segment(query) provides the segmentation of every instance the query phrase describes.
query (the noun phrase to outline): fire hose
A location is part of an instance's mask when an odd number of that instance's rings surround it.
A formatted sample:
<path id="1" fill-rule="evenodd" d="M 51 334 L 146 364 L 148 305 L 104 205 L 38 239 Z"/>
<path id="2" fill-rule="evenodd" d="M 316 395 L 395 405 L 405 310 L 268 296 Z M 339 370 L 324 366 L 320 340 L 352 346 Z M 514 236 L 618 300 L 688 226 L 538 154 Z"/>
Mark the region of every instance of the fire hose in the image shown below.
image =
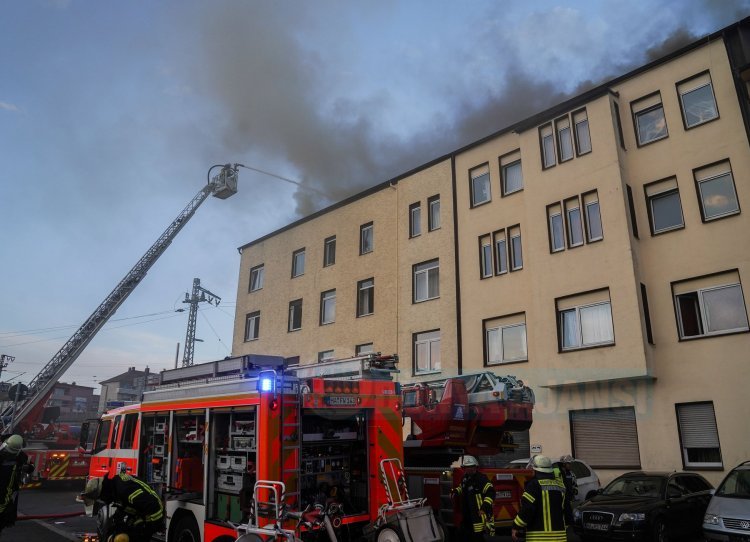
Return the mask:
<path id="1" fill-rule="evenodd" d="M 86 513 L 83 511 L 79 512 L 72 512 L 57 514 L 48 514 L 26 515 L 18 515 L 16 519 L 17 521 L 30 520 L 57 519 L 68 518 L 82 516 Z"/>

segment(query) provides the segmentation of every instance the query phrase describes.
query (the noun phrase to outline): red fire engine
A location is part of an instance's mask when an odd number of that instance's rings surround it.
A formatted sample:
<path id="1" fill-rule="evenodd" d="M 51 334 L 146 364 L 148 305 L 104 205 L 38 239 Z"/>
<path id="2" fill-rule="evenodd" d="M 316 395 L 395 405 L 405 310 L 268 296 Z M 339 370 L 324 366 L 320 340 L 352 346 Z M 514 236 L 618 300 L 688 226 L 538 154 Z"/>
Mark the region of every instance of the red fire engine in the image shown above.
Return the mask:
<path id="1" fill-rule="evenodd" d="M 367 370 L 353 379 L 332 379 L 304 375 L 309 369 L 301 367 L 298 374 L 284 368 L 283 357 L 251 355 L 161 372 L 161 385 L 145 394 L 141 404 L 115 409 L 102 416 L 95 434 L 90 476 L 111 476 L 119 472 L 132 473 L 153 486 L 164 497 L 167 520 L 167 540 L 234 541 L 240 535 L 256 541 L 259 535 L 302 537 L 305 531 L 321 527 L 321 509 L 336 517 L 326 525 L 353 539 L 363 536 L 373 541 L 437 542 L 444 538 L 430 508 L 420 506 L 422 501 L 409 499 L 400 465 L 403 460 L 401 397 L 398 384 L 381 376 L 395 369 L 369 358 Z M 417 526 L 418 537 L 405 534 L 408 525 Z M 336 538 L 335 532 L 328 531 L 329 539 Z"/>

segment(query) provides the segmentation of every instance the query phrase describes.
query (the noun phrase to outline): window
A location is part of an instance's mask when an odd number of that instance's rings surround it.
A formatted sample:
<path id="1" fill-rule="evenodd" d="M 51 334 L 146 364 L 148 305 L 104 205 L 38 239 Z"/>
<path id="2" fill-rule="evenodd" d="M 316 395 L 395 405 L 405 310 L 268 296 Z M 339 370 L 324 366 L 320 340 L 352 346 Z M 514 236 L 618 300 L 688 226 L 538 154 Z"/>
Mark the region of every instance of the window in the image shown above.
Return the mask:
<path id="1" fill-rule="evenodd" d="M 305 248 L 297 250 L 293 253 L 292 272 L 292 278 L 299 276 L 304 274 L 305 266 Z"/>
<path id="2" fill-rule="evenodd" d="M 613 100 L 612 104 L 613 108 L 612 112 L 614 121 L 616 126 L 620 147 L 624 150 L 626 150 L 621 120 L 619 104 Z"/>
<path id="3" fill-rule="evenodd" d="M 565 249 L 565 237 L 561 207 L 559 203 L 555 203 L 547 206 L 547 210 L 549 234 L 550 250 L 552 252 L 558 252 Z"/>
<path id="4" fill-rule="evenodd" d="M 409 206 L 409 237 L 415 237 L 421 235 L 421 207 L 420 203 L 415 203 Z"/>
<path id="5" fill-rule="evenodd" d="M 748 331 L 748 318 L 742 289 L 737 271 L 678 282 L 672 285 L 677 313 L 679 337 L 683 339 Z"/>
<path id="6" fill-rule="evenodd" d="M 516 226 L 509 229 L 510 241 L 510 247 L 511 269 L 512 271 L 519 270 L 523 267 L 523 259 L 520 227 Z"/>
<path id="7" fill-rule="evenodd" d="M 97 453 L 107 447 L 107 441 L 109 436 L 109 432 L 111 428 L 112 422 L 111 420 L 103 420 L 99 425 L 96 431 L 95 436 L 93 443 L 92 453 Z"/>
<path id="8" fill-rule="evenodd" d="M 336 236 L 332 236 L 325 239 L 324 244 L 324 259 L 323 266 L 325 267 L 330 266 L 335 264 L 336 254 Z"/>
<path id="9" fill-rule="evenodd" d="M 488 235 L 480 238 L 480 268 L 481 278 L 487 278 L 493 276 L 493 250 L 490 236 Z"/>
<path id="10" fill-rule="evenodd" d="M 289 305 L 288 331 L 295 331 L 301 329 L 302 325 L 302 313 L 303 303 L 302 299 L 298 299 L 290 302 Z"/>
<path id="11" fill-rule="evenodd" d="M 413 302 L 419 302 L 439 297 L 439 260 L 435 259 L 430 261 L 418 264 L 413 266 L 413 275 L 414 279 L 413 292 Z"/>
<path id="12" fill-rule="evenodd" d="M 259 337 L 260 315 L 260 311 L 256 311 L 250 313 L 246 315 L 245 332 L 245 341 L 257 340 Z"/>
<path id="13" fill-rule="evenodd" d="M 636 131 L 636 138 L 639 146 L 645 145 L 652 142 L 668 137 L 667 125 L 660 94 L 661 93 L 657 92 L 630 104 L 633 112 Z"/>
<path id="14" fill-rule="evenodd" d="M 601 290 L 567 297 L 556 300 L 560 346 L 560 350 L 564 351 L 603 345 L 614 344 L 614 331 L 608 290 Z"/>
<path id="15" fill-rule="evenodd" d="M 374 242 L 373 223 L 372 222 L 365 224 L 360 227 L 360 255 L 372 252 L 373 250 Z"/>
<path id="16" fill-rule="evenodd" d="M 558 154 L 560 162 L 564 162 L 573 159 L 573 145 L 569 118 L 567 116 L 555 121 L 556 133 L 557 131 Z"/>
<path id="17" fill-rule="evenodd" d="M 318 363 L 323 362 L 325 361 L 334 359 L 334 350 L 326 350 L 318 353 Z"/>
<path id="18" fill-rule="evenodd" d="M 641 296 L 641 300 L 643 309 L 646 331 L 647 339 L 649 344 L 655 344 L 654 341 L 651 323 L 650 313 L 646 286 L 642 283 L 640 284 Z"/>
<path id="19" fill-rule="evenodd" d="M 575 131 L 575 138 L 576 152 L 578 156 L 591 152 L 592 149 L 587 114 L 586 109 L 573 113 L 573 120 Z"/>
<path id="20" fill-rule="evenodd" d="M 525 315 L 512 316 L 485 321 L 485 339 L 486 365 L 490 365 L 527 360 L 527 345 Z"/>
<path id="21" fill-rule="evenodd" d="M 122 436 L 120 442 L 120 449 L 131 449 L 134 443 L 137 423 L 138 419 L 138 414 L 129 414 L 125 416 L 123 425 Z"/>
<path id="22" fill-rule="evenodd" d="M 121 422 L 122 416 L 117 416 L 115 419 L 114 426 L 111 435 L 109 448 L 117 448 L 116 443 L 117 445 L 118 432 Z"/>
<path id="23" fill-rule="evenodd" d="M 581 212 L 578 197 L 564 201 L 567 220 L 567 227 L 568 243 L 569 247 L 575 247 L 583 244 L 583 233 Z"/>
<path id="24" fill-rule="evenodd" d="M 684 228 L 684 222 L 679 192 L 676 178 L 671 178 L 645 185 L 644 189 L 646 194 L 649 217 L 652 235 L 658 234 L 678 229 Z"/>
<path id="25" fill-rule="evenodd" d="M 336 302 L 336 289 L 332 290 L 326 291 L 321 294 L 320 315 L 320 325 L 329 324 L 335 322 Z"/>
<path id="26" fill-rule="evenodd" d="M 540 128 L 540 140 L 542 156 L 542 162 L 543 170 L 554 166 L 556 162 L 554 138 L 551 124 L 549 124 Z"/>
<path id="27" fill-rule="evenodd" d="M 470 172 L 471 184 L 471 206 L 474 207 L 490 201 L 491 197 L 489 166 L 487 165 L 475 169 Z"/>
<path id="28" fill-rule="evenodd" d="M 740 213 L 740 209 L 729 161 L 722 162 L 694 170 L 694 176 L 699 199 L 702 220 L 706 222 Z"/>
<path id="29" fill-rule="evenodd" d="M 433 231 L 439 229 L 441 225 L 440 212 L 440 195 L 436 195 L 428 198 L 428 227 L 429 231 Z"/>
<path id="30" fill-rule="evenodd" d="M 502 195 L 505 196 L 523 189 L 523 178 L 520 151 L 516 151 L 500 157 L 500 161 L 502 184 Z"/>
<path id="31" fill-rule="evenodd" d="M 683 463 L 684 467 L 722 467 L 723 465 L 713 402 L 698 402 L 694 403 L 675 404 Z"/>
<path id="32" fill-rule="evenodd" d="M 413 335 L 414 374 L 416 374 L 440 371 L 441 367 L 440 350 L 440 330 L 417 333 Z"/>
<path id="33" fill-rule="evenodd" d="M 373 314 L 374 310 L 374 278 L 359 281 L 357 288 L 358 292 L 357 303 L 357 317 Z"/>
<path id="34" fill-rule="evenodd" d="M 572 454 L 578 459 L 586 461 L 592 468 L 641 469 L 635 411 L 634 407 L 620 407 L 603 409 L 571 410 L 569 414 L 572 446 Z"/>
<path id="35" fill-rule="evenodd" d="M 677 90 L 679 95 L 684 125 L 686 130 L 718 118 L 718 111 L 712 87 L 712 84 L 709 71 L 677 84 Z"/>
<path id="36" fill-rule="evenodd" d="M 367 354 L 374 352 L 373 343 L 363 343 L 365 344 L 355 345 L 355 355 L 359 356 Z"/>
<path id="37" fill-rule="evenodd" d="M 505 230 L 501 230 L 494 233 L 495 245 L 495 271 L 497 275 L 503 274 L 508 271 L 508 256 L 506 235 Z"/>
<path id="38" fill-rule="evenodd" d="M 628 203 L 630 220 L 633 236 L 637 239 L 639 238 L 639 234 L 635 210 L 635 204 L 633 195 L 632 190 L 630 186 L 626 184 L 626 188 Z"/>
<path id="39" fill-rule="evenodd" d="M 603 232 L 597 191 L 593 191 L 582 195 L 585 208 L 586 240 L 589 243 L 603 239 Z"/>
<path id="40" fill-rule="evenodd" d="M 262 289 L 264 282 L 264 265 L 262 264 L 255 267 L 251 268 L 250 273 L 250 280 L 249 291 L 251 292 Z"/>

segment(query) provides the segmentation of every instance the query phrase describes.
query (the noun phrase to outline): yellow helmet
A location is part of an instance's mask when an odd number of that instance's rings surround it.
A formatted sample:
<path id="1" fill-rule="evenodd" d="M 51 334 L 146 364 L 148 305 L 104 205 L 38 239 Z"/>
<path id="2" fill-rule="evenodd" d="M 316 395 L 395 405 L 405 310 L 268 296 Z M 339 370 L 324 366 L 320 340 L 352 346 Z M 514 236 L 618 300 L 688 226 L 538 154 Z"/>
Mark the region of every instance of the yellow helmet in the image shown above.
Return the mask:
<path id="1" fill-rule="evenodd" d="M 0 446 L 0 450 L 5 450 L 10 453 L 14 455 L 18 455 L 23 447 L 23 439 L 20 435 L 14 434 L 6 439 Z"/>

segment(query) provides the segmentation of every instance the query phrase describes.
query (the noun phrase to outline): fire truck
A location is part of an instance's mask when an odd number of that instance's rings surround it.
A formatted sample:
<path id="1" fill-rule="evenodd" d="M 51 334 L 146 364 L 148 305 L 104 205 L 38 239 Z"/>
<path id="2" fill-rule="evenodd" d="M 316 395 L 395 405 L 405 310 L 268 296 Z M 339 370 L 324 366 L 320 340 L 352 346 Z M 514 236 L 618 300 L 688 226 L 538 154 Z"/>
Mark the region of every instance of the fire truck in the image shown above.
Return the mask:
<path id="1" fill-rule="evenodd" d="M 461 523 L 461 514 L 450 491 L 459 485 L 464 473 L 459 460 L 463 454 L 478 456 L 481 470 L 494 485 L 495 495 L 493 510 L 495 528 L 509 528 L 518 510 L 526 481 L 534 474 L 529 469 L 509 469 L 487 466 L 491 461 L 483 460 L 483 456 L 497 458 L 499 453 L 516 449 L 510 432 L 527 430 L 531 426 L 534 394 L 522 381 L 512 376 L 503 376 L 487 371 L 407 385 L 402 388 L 404 417 L 411 423 L 404 446 L 405 466 L 409 492 L 412 496 L 425 498 L 445 528 L 452 531 Z"/>
<path id="2" fill-rule="evenodd" d="M 93 442 L 90 476 L 113 476 L 119 473 L 130 473 L 149 483 L 165 500 L 167 541 L 227 542 L 275 538 L 302 539 L 326 533 L 330 541 L 364 539 L 376 542 L 442 542 L 443 533 L 430 508 L 422 506 L 423 499 L 409 499 L 402 467 L 402 398 L 399 385 L 389 375 L 396 370 L 391 359 L 379 360 L 376 354 L 359 358 L 359 370 L 338 378 L 326 377 L 326 363 L 289 369 L 282 357 L 250 355 L 161 372 L 159 386 L 145 393 L 141 403 L 109 411 L 99 421 Z M 99 514 L 100 525 L 106 524 L 105 508 Z"/>

